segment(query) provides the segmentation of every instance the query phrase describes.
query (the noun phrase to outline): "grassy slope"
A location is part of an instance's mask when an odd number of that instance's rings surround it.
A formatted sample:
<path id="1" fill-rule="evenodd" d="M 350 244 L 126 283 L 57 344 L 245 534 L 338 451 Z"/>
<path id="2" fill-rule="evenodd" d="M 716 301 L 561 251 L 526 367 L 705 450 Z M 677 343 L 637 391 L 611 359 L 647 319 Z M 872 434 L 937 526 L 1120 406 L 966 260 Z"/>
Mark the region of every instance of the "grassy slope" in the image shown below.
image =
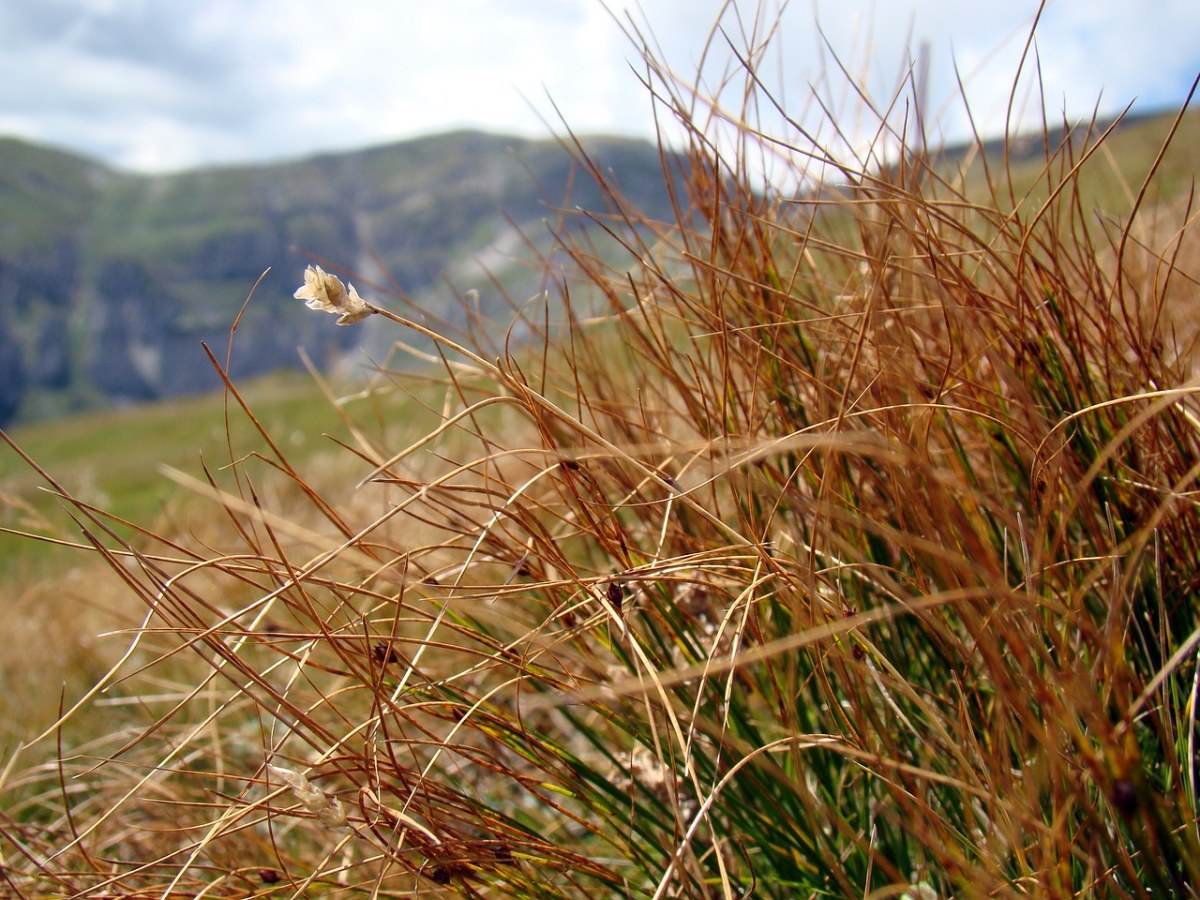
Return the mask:
<path id="1" fill-rule="evenodd" d="M 10 432 L 19 445 L 73 494 L 97 503 L 116 516 L 140 522 L 153 521 L 173 491 L 159 470 L 167 466 L 199 475 L 202 459 L 217 467 L 228 461 L 224 396 L 215 394 L 94 413 L 19 427 Z M 281 434 L 302 458 L 314 451 L 323 432 L 344 435 L 337 418 L 310 377 L 296 372 L 260 379 L 245 386 L 245 396 L 260 409 L 271 432 Z M 52 516 L 56 501 L 42 490 L 43 479 L 7 448 L 0 459 L 0 482 L 8 496 L 26 502 L 43 515 Z M 232 445 L 243 447 L 253 428 L 237 410 L 230 416 Z M 23 551 L 37 546 L 9 537 L 0 538 L 0 558 L 11 561 Z"/>
<path id="2" fill-rule="evenodd" d="M 1127 216 L 1145 177 L 1159 155 L 1175 117 L 1174 111 L 1146 116 L 1131 117 L 1128 121 L 1116 123 L 1110 136 L 1099 146 L 1095 160 L 1083 167 L 1079 183 L 1087 207 L 1093 210 L 1097 220 L 1111 227 Z M 1083 161 L 1079 149 L 1048 169 L 1044 155 L 1042 138 L 1034 133 L 1025 139 L 1038 150 L 1006 167 L 1001 150 L 989 154 L 988 163 L 996 181 L 1011 186 L 1011 197 L 1020 198 L 1026 212 L 1046 199 L 1046 185 L 1064 174 L 1069 166 Z M 1173 203 L 1188 191 L 1196 170 L 1196 154 L 1194 148 L 1200 140 L 1200 110 L 1192 110 L 1184 116 L 1175 138 L 1163 155 L 1144 202 L 1150 206 Z M 977 153 L 961 158 L 970 161 L 966 169 L 966 181 L 974 194 L 982 190 L 983 166 Z M 1074 142 L 1078 148 L 1095 143 L 1103 128 L 1090 128 L 1086 122 L 1075 125 L 1072 132 Z M 1058 148 L 1052 137 L 1048 149 L 1052 152 Z M 1003 204 L 1007 197 L 1000 193 L 996 199 Z"/>
<path id="3" fill-rule="evenodd" d="M 101 561 L 68 548 L 9 534 L 0 534 L 0 577 L 6 586 L 6 602 L 0 614 L 0 628 L 14 639 L 0 658 L 0 671 L 8 688 L 0 697 L 0 744 L 28 738 L 51 722 L 61 690 L 69 703 L 97 680 L 127 646 L 124 638 L 97 639 L 99 633 L 132 627 L 143 615 L 142 603 L 111 580 Z M 116 519 L 160 527 L 173 520 L 182 525 L 201 505 L 164 475 L 168 467 L 198 478 L 203 477 L 202 461 L 217 469 L 229 460 L 224 398 L 212 395 L 178 401 L 83 415 L 16 428 L 10 435 L 71 494 L 109 512 Z M 295 373 L 266 378 L 245 386 L 246 397 L 265 402 L 264 420 L 300 461 L 321 450 L 323 432 L 344 435 L 336 415 L 309 377 Z M 65 504 L 47 488 L 42 478 L 6 446 L 0 453 L 0 488 L 4 498 L 0 526 L 73 543 L 86 542 L 79 525 L 68 516 Z M 235 407 L 228 419 L 233 447 L 257 447 L 249 421 Z M 132 530 L 113 521 L 114 531 L 128 537 Z"/>
<path id="4" fill-rule="evenodd" d="M 426 404 L 439 396 L 436 388 L 422 387 L 423 378 L 411 375 L 392 391 L 383 376 L 370 399 L 353 399 L 362 384 L 347 388 L 340 409 L 328 400 L 337 380 L 322 385 L 307 373 L 283 372 L 238 384 L 237 392 L 250 414 L 234 396 L 217 393 L 36 423 L 11 429 L 9 436 L 71 495 L 102 510 L 114 533 L 140 543 L 128 523 L 185 539 L 228 528 L 210 502 L 175 481 L 171 469 L 188 479 L 206 480 L 205 469 L 222 481 L 231 462 L 258 455 L 278 463 L 276 448 L 289 464 L 308 475 L 338 465 L 339 442 L 355 444 L 348 422 L 355 421 L 382 442 L 430 425 L 434 418 Z M 15 638 L 0 655 L 0 675 L 9 689 L 0 694 L 0 746 L 28 738 L 51 722 L 62 690 L 68 703 L 96 682 L 127 646 L 120 635 L 98 640 L 99 633 L 129 629 L 145 615 L 142 600 L 113 578 L 103 560 L 59 543 L 87 543 L 79 520 L 39 474 L 7 446 L 0 449 L 0 526 L 11 531 L 0 535 L 0 574 L 9 600 L 0 611 L 0 629 Z M 257 469 L 268 492 L 288 480 L 265 464 Z M 102 734 L 112 729 L 111 716 L 95 723 Z M 28 539 L 17 532 L 45 536 L 53 542 Z"/>
<path id="5" fill-rule="evenodd" d="M 104 168 L 80 156 L 8 138 L 0 138 L 0 208 L 5 210 L 4 222 L 0 222 L 0 254 L 7 256 L 44 252 L 63 239 L 82 220 L 100 192 L 100 184 L 112 175 Z"/>

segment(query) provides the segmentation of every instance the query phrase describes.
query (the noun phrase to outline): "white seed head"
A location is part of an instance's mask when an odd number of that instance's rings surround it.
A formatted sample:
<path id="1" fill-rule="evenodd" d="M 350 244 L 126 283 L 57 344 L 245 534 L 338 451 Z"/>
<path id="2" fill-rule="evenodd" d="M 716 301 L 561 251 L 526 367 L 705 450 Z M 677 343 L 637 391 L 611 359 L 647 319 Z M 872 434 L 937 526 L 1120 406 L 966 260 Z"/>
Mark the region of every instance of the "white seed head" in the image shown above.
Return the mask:
<path id="1" fill-rule="evenodd" d="M 310 813 L 316 816 L 322 826 L 331 831 L 348 830 L 350 826 L 343 805 L 336 797 L 331 797 L 313 785 L 303 773 L 276 766 L 268 765 L 269 770 L 288 786 L 296 800 Z"/>
<path id="2" fill-rule="evenodd" d="M 353 285 L 346 286 L 335 276 L 314 265 L 305 270 L 305 284 L 294 292 L 295 299 L 305 300 L 309 308 L 339 315 L 337 325 L 348 325 L 360 321 L 375 312 L 359 295 Z"/>

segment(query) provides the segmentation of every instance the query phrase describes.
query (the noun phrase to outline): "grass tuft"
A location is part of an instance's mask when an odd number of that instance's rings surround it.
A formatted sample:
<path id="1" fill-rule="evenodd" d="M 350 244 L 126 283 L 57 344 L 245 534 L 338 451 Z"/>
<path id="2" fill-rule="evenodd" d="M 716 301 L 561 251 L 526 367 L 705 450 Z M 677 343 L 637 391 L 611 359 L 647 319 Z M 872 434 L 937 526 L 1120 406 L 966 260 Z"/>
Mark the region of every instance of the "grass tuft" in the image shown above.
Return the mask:
<path id="1" fill-rule="evenodd" d="M 556 233 L 574 274 L 555 298 L 524 305 L 498 351 L 375 304 L 403 342 L 430 341 L 443 366 L 435 373 L 382 372 L 375 388 L 338 405 L 346 427 L 338 451 L 298 465 L 230 382 L 229 414 L 253 428 L 221 465 L 175 481 L 211 510 L 174 533 L 131 528 L 50 481 L 90 546 L 145 608 L 124 661 L 101 678 L 105 690 L 61 717 L 44 763 L 16 755 L 3 777 L 2 877 L 15 896 L 495 896 L 732 897 L 1183 896 L 1200 883 L 1195 751 L 1199 434 L 1193 300 L 1199 261 L 1191 193 L 1157 194 L 1158 178 L 1178 178 L 1173 138 L 1195 120 L 1181 111 L 1140 173 L 1123 172 L 1107 148 L 1121 131 L 1048 122 L 1035 161 L 976 142 L 963 156 L 937 156 L 897 94 L 880 107 L 860 95 L 873 139 L 856 153 L 827 112 L 828 141 L 791 118 L 759 78 L 757 37 L 727 78 L 744 105 L 718 110 L 646 51 L 644 76 L 662 114 L 665 176 L 676 192 L 675 221 L 647 221 L 575 144 L 581 168 L 606 184 L 608 208 L 587 213 L 591 231 L 564 216 Z M 122 731 L 71 740 L 105 703 L 126 713 Z M 468 334 L 495 334 L 470 310 Z"/>

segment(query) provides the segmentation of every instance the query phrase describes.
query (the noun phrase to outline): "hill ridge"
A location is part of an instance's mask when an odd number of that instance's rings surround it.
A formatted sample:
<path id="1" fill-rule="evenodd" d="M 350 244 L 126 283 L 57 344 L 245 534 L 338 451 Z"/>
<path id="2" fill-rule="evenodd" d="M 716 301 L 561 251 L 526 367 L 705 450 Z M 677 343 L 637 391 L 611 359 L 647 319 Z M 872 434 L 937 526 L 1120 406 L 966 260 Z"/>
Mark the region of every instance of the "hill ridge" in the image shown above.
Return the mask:
<path id="1" fill-rule="evenodd" d="M 336 153 L 321 153 L 279 162 L 224 165 L 153 174 L 123 171 L 79 154 L 14 138 L 0 138 L 0 421 L 41 418 L 70 411 L 182 395 L 215 387 L 219 383 L 200 348 L 201 341 L 224 347 L 229 328 L 251 287 L 270 268 L 238 330 L 237 373 L 246 376 L 299 364 L 298 345 L 321 364 L 330 363 L 365 340 L 361 329 L 330 329 L 326 320 L 304 315 L 301 305 L 286 303 L 311 253 L 368 279 L 393 280 L 431 315 L 447 315 L 455 300 L 438 282 L 447 271 L 462 276 L 472 256 L 509 242 L 516 229 L 531 231 L 566 197 L 583 208 L 603 208 L 603 196 L 559 142 L 464 129 Z M 669 213 L 658 148 L 646 141 L 602 135 L 586 138 L 587 150 L 603 160 L 646 211 Z M 513 264 L 494 274 L 516 296 L 537 291 L 540 274 Z M 477 282 L 486 287 L 489 276 L 479 267 Z"/>

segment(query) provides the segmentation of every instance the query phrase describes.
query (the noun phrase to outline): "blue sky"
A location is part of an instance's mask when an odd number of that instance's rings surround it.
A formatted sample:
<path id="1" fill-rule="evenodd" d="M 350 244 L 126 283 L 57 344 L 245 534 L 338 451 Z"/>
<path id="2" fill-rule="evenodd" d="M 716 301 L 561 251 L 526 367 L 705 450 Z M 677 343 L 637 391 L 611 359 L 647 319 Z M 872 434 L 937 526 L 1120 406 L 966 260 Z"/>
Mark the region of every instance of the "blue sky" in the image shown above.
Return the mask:
<path id="1" fill-rule="evenodd" d="M 0 31 L 7 39 L 0 59 L 0 133 L 50 143 L 140 171 L 166 171 L 201 165 L 281 159 L 375 144 L 464 126 L 541 137 L 558 125 L 551 98 L 574 131 L 652 134 L 651 103 L 632 69 L 638 54 L 617 23 L 627 15 L 656 37 L 669 65 L 681 75 L 692 77 L 706 36 L 726 5 L 720 0 L 642 0 L 638 5 L 590 0 L 324 0 L 6 0 L 0 7 Z M 1001 126 L 1016 64 L 1038 7 L 1032 0 L 794 0 L 784 9 L 773 55 L 762 71 L 790 108 L 801 109 L 812 84 L 844 104 L 849 121 L 853 105 L 834 72 L 825 42 L 878 99 L 885 102 L 910 57 L 909 47 L 928 41 L 931 63 L 928 96 L 942 134 L 962 136 L 967 120 L 955 95 L 954 66 L 965 77 L 973 114 L 986 131 Z M 1146 109 L 1179 104 L 1200 68 L 1200 4 L 1193 0 L 1049 0 L 1035 39 L 1046 100 L 1053 115 L 1086 116 L 1099 99 L 1102 113 L 1113 112 L 1135 98 Z M 722 23 L 736 44 L 741 42 L 736 10 L 724 9 Z M 751 1 L 736 5 L 747 26 L 758 7 Z M 768 18 L 779 4 L 765 3 Z"/>

